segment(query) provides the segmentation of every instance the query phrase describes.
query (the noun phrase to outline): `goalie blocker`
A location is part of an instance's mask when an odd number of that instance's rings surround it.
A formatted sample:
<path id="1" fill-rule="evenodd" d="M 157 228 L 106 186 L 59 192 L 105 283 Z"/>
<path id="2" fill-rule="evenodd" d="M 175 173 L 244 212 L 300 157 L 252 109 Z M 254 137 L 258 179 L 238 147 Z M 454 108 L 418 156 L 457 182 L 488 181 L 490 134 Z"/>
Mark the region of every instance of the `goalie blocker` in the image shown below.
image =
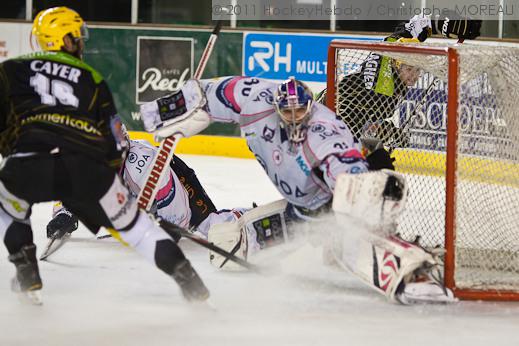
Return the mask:
<path id="1" fill-rule="evenodd" d="M 187 81 L 181 89 L 173 93 L 144 104 L 140 106 L 140 110 L 144 127 L 146 131 L 154 134 L 157 141 L 160 141 L 175 134 L 179 134 L 185 137 L 189 137 L 202 131 L 209 125 L 210 121 L 209 115 L 204 109 L 207 103 L 206 97 L 197 80 L 192 79 Z"/>

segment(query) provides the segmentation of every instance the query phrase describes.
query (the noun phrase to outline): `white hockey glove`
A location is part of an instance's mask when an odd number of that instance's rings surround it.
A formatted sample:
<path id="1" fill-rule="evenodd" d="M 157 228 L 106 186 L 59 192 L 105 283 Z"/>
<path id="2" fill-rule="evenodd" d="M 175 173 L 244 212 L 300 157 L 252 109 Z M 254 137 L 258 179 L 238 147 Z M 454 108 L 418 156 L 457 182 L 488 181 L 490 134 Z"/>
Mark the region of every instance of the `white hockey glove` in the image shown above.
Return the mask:
<path id="1" fill-rule="evenodd" d="M 419 39 L 422 43 L 427 37 L 431 36 L 432 26 L 430 16 L 421 14 L 412 17 L 409 22 L 404 25 L 406 30 L 411 34 L 413 38 Z"/>
<path id="2" fill-rule="evenodd" d="M 340 224 L 348 222 L 346 219 L 354 219 L 374 229 L 385 229 L 385 226 L 391 225 L 395 223 L 397 218 L 404 209 L 407 198 L 408 191 L 408 187 L 404 176 L 391 170 L 383 169 L 383 170 L 357 174 L 342 174 L 337 177 L 334 193 L 332 208 Z"/>
<path id="3" fill-rule="evenodd" d="M 168 95 L 144 104 L 140 106 L 140 110 L 145 130 L 148 132 L 153 133 L 158 141 L 175 134 L 179 133 L 185 137 L 189 137 L 198 133 L 205 129 L 210 124 L 210 119 L 209 115 L 204 109 L 207 102 L 205 95 L 197 80 L 188 80 L 180 90 Z"/>

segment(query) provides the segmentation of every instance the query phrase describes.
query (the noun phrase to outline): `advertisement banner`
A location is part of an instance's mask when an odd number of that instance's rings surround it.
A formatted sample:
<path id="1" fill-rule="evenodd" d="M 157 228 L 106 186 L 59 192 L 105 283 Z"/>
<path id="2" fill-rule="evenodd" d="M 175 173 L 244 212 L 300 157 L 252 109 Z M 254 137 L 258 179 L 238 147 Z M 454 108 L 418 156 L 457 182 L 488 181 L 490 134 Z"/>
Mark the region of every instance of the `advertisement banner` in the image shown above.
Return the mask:
<path id="1" fill-rule="evenodd" d="M 192 76 L 211 33 L 210 29 L 186 28 L 158 28 L 102 26 L 96 25 L 89 28 L 90 38 L 86 45 L 84 60 L 101 73 L 111 89 L 119 113 L 129 130 L 139 131 L 143 130 L 139 109 L 139 104 L 172 92 Z M 242 33 L 222 31 L 204 72 L 203 78 L 211 78 L 224 75 L 237 75 L 241 74 L 242 48 Z M 213 124 L 204 133 L 232 135 L 238 135 L 239 131 L 234 125 L 222 124 Z"/>
<path id="2" fill-rule="evenodd" d="M 510 153 L 501 149 L 508 147 L 502 143 L 510 141 L 506 120 L 500 110 L 495 92 L 489 83 L 487 74 L 483 73 L 466 82 L 460 87 L 460 102 L 458 120 L 458 124 L 461 135 L 458 143 L 460 152 L 496 158 L 509 158 Z M 399 123 L 404 124 L 410 120 L 409 127 L 410 134 L 409 143 L 411 148 L 439 151 L 446 151 L 447 109 L 447 85 L 439 79 L 429 91 L 429 86 L 434 77 L 425 73 L 416 84 L 408 90 L 399 110 Z"/>
<path id="3" fill-rule="evenodd" d="M 245 32 L 243 40 L 243 75 L 278 80 L 284 80 L 291 76 L 303 81 L 325 83 L 327 70 L 327 56 L 329 43 L 335 39 L 365 40 L 378 41 L 383 37 L 370 36 L 342 35 L 329 35 L 273 33 Z"/>
<path id="4" fill-rule="evenodd" d="M 194 38 L 188 38 L 160 37 L 142 36 L 137 37 L 137 69 L 136 74 L 137 78 L 136 87 L 136 103 L 141 104 L 173 92 L 179 89 L 183 85 L 185 81 L 191 78 L 193 72 Z"/>

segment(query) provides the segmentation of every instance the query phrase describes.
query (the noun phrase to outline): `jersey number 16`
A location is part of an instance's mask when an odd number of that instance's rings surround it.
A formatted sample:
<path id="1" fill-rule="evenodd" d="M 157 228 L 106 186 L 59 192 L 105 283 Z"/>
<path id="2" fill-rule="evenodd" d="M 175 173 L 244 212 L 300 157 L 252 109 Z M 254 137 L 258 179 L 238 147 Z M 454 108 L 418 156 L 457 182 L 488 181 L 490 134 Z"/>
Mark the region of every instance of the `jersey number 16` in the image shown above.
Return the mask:
<path id="1" fill-rule="evenodd" d="M 37 74 L 30 78 L 30 84 L 40 96 L 43 104 L 54 106 L 57 100 L 64 105 L 69 105 L 77 108 L 79 104 L 79 99 L 74 95 L 74 91 L 72 86 L 65 82 L 60 80 L 51 79 L 40 73 L 35 73 Z"/>

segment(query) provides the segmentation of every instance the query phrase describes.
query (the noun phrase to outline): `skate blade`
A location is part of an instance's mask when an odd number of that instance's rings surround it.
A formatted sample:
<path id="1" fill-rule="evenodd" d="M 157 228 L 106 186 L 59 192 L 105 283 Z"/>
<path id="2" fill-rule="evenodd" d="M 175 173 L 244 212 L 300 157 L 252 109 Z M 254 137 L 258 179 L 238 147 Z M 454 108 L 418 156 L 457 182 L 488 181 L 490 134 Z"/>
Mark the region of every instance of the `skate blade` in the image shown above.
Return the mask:
<path id="1" fill-rule="evenodd" d="M 27 302 L 33 305 L 41 305 L 43 304 L 41 292 L 40 290 L 35 290 L 31 291 L 21 292 L 20 295 L 22 295 Z"/>
<path id="2" fill-rule="evenodd" d="M 67 233 L 62 237 L 58 239 L 59 238 L 51 238 L 48 243 L 44 251 L 40 257 L 39 259 L 41 260 L 45 260 L 46 259 L 64 245 L 70 238 L 71 234 Z"/>
<path id="3" fill-rule="evenodd" d="M 425 304 L 450 304 L 458 302 L 458 300 L 449 289 L 444 288 L 434 283 L 427 283 L 408 283 L 407 286 L 402 293 L 398 296 L 397 300 L 404 305 Z"/>
<path id="4" fill-rule="evenodd" d="M 43 303 L 41 293 L 41 285 L 37 285 L 39 287 L 32 290 L 22 291 L 19 283 L 16 278 L 12 278 L 11 283 L 11 290 L 17 294 L 19 299 L 21 303 L 33 305 L 42 305 Z"/>
<path id="5" fill-rule="evenodd" d="M 188 302 L 193 308 L 202 310 L 207 311 L 215 312 L 218 311 L 218 310 L 215 304 L 211 300 L 210 298 L 207 299 L 203 301 L 190 301 Z"/>

